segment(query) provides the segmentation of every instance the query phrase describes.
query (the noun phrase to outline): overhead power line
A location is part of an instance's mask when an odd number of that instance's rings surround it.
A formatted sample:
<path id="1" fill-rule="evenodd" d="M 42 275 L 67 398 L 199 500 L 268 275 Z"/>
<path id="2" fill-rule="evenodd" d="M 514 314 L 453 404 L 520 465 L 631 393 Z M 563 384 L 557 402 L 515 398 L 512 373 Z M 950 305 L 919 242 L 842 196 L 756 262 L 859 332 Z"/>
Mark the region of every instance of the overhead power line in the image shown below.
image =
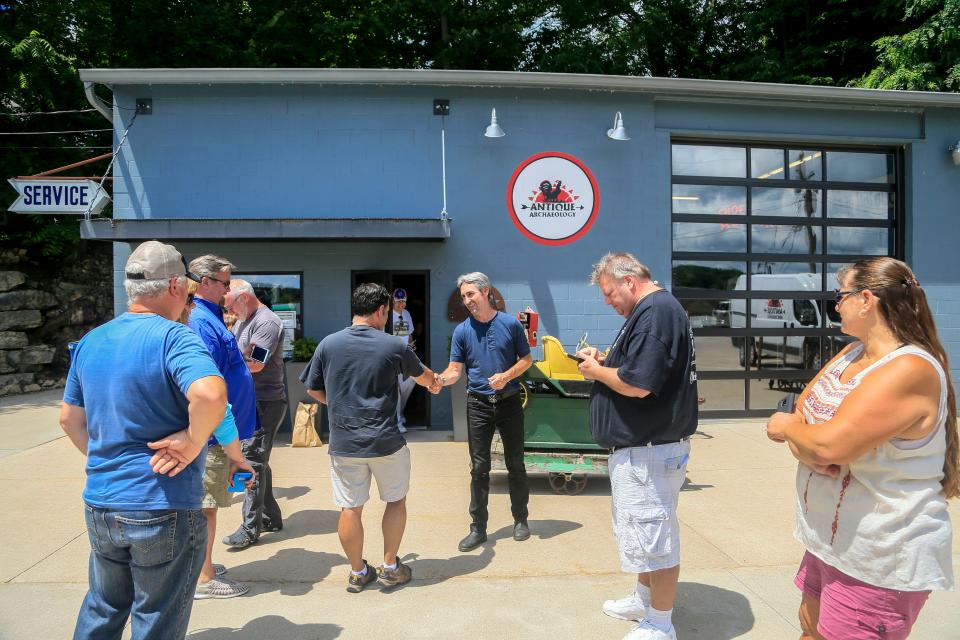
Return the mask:
<path id="1" fill-rule="evenodd" d="M 111 128 L 95 129 L 75 130 L 57 131 L 29 132 L 0 132 L 0 136 L 11 136 L 34 135 L 48 135 L 71 134 L 79 133 L 102 132 L 113 131 L 112 127 Z"/>
<path id="2" fill-rule="evenodd" d="M 63 110 L 44 112 L 12 112 L 8 113 L 4 112 L 0 112 L 0 115 L 12 117 L 24 117 L 42 115 L 56 115 L 76 113 L 86 113 L 96 111 L 92 108 L 87 109 L 69 110 Z"/>

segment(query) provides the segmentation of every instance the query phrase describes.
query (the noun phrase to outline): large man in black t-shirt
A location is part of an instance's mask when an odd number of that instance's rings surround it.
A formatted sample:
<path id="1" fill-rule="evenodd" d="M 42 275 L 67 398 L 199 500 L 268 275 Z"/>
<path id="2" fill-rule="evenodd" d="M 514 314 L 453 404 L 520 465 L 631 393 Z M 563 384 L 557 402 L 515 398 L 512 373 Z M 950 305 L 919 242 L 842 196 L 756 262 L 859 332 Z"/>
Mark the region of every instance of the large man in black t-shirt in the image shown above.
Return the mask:
<path id="1" fill-rule="evenodd" d="M 580 370 L 584 377 L 595 381 L 590 400 L 591 432 L 597 443 L 610 449 L 609 468 L 612 492 L 614 532 L 618 542 L 622 570 L 638 575 L 635 591 L 623 599 L 604 602 L 603 613 L 619 618 L 639 621 L 624 640 L 676 640 L 671 617 L 679 573 L 679 525 L 676 510 L 690 449 L 689 439 L 697 427 L 697 396 L 694 345 L 688 316 L 677 300 L 653 281 L 648 269 L 629 253 L 613 253 L 605 255 L 595 267 L 591 281 L 600 287 L 605 302 L 626 320 L 606 356 L 593 347 L 580 351 Z"/>

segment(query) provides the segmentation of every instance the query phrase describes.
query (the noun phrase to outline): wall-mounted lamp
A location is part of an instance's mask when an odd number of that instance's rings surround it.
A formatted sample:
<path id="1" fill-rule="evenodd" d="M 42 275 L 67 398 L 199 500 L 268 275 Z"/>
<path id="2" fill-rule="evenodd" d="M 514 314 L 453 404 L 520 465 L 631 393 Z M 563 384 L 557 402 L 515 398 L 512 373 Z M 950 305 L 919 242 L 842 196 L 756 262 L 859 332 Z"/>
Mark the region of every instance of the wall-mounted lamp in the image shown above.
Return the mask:
<path id="1" fill-rule="evenodd" d="M 950 151 L 953 164 L 960 165 L 960 140 L 954 144 L 948 147 L 948 151 Z"/>
<path id="2" fill-rule="evenodd" d="M 491 112 L 491 120 L 485 131 L 484 136 L 490 138 L 496 138 L 503 137 L 506 135 L 503 129 L 499 125 L 497 121 L 496 111 L 494 107 Z"/>
<path id="3" fill-rule="evenodd" d="M 630 138 L 625 129 L 621 113 L 618 111 L 615 116 L 613 127 L 607 130 L 607 137 L 613 140 L 622 141 L 628 141 Z"/>

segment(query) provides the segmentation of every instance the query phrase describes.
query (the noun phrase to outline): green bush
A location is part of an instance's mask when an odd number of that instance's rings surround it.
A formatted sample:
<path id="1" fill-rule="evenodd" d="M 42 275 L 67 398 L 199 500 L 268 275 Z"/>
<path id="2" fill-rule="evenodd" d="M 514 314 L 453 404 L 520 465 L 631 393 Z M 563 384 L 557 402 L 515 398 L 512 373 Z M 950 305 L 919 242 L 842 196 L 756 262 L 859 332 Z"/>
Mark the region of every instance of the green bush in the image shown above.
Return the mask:
<path id="1" fill-rule="evenodd" d="M 318 340 L 308 337 L 293 340 L 293 361 L 298 362 L 308 362 L 312 357 L 318 344 Z"/>

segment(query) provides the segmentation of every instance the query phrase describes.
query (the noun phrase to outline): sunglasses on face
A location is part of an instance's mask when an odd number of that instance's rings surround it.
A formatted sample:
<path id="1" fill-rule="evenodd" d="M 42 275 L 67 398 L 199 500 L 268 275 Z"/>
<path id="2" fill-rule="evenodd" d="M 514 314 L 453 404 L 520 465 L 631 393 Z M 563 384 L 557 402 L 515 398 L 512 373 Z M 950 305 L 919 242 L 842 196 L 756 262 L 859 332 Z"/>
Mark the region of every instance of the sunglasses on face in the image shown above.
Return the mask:
<path id="1" fill-rule="evenodd" d="M 225 289 L 229 290 L 230 289 L 230 285 L 229 281 L 224 281 L 219 279 L 212 276 L 207 276 L 209 280 L 211 280 L 220 284 L 225 287 Z"/>
<path id="2" fill-rule="evenodd" d="M 839 305 L 846 297 L 852 295 L 860 293 L 865 289 L 860 289 L 845 291 L 838 289 L 834 289 L 834 298 L 835 304 Z"/>

